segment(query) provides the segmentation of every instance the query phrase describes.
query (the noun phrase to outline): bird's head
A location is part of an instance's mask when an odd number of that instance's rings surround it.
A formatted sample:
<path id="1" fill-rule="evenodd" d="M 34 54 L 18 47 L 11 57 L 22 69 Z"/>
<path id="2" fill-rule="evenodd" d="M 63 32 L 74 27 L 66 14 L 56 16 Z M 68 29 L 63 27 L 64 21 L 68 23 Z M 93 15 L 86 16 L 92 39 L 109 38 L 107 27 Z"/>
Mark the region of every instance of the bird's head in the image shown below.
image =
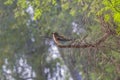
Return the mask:
<path id="1" fill-rule="evenodd" d="M 54 32 L 51 34 L 58 35 L 58 33 L 56 32 Z"/>

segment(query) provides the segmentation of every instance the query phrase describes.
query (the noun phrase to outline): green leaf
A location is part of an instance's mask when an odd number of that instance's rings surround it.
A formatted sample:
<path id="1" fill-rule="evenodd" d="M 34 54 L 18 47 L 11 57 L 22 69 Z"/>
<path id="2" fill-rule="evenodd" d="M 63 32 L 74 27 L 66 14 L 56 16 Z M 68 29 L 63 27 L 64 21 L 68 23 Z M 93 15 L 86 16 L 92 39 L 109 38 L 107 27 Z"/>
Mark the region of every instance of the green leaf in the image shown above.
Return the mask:
<path id="1" fill-rule="evenodd" d="M 25 0 L 18 0 L 17 5 L 19 6 L 23 9 L 28 7 L 27 1 Z"/>
<path id="2" fill-rule="evenodd" d="M 110 15 L 108 14 L 107 13 L 104 17 L 106 22 L 108 22 L 110 19 Z"/>
<path id="3" fill-rule="evenodd" d="M 75 10 L 71 10 L 70 13 L 73 17 L 74 16 L 76 12 Z"/>
<path id="4" fill-rule="evenodd" d="M 116 22 L 120 22 L 120 13 L 115 13 L 114 16 L 114 21 Z"/>
<path id="5" fill-rule="evenodd" d="M 13 4 L 13 0 L 8 0 L 4 2 L 5 5 L 9 5 Z"/>
<path id="6" fill-rule="evenodd" d="M 62 5 L 62 8 L 66 10 L 67 9 L 69 8 L 69 3 L 66 3 Z"/>
<path id="7" fill-rule="evenodd" d="M 38 19 L 42 14 L 42 10 L 40 9 L 35 9 L 34 18 L 34 20 Z"/>
<path id="8" fill-rule="evenodd" d="M 54 5 L 58 4 L 56 2 L 56 0 L 52 0 L 52 4 Z"/>

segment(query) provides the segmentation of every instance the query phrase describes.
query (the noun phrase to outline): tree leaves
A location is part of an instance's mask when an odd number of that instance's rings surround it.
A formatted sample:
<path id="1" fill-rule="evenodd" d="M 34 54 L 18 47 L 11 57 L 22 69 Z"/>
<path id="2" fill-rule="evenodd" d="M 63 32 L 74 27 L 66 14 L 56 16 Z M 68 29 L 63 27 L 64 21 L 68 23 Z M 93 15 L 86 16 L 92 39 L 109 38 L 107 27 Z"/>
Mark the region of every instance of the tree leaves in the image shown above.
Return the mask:
<path id="1" fill-rule="evenodd" d="M 9 5 L 13 4 L 13 1 L 15 0 L 8 0 L 4 2 L 5 5 Z"/>
<path id="2" fill-rule="evenodd" d="M 34 20 L 36 20 L 40 18 L 42 14 L 42 10 L 40 9 L 35 9 L 34 14 Z"/>

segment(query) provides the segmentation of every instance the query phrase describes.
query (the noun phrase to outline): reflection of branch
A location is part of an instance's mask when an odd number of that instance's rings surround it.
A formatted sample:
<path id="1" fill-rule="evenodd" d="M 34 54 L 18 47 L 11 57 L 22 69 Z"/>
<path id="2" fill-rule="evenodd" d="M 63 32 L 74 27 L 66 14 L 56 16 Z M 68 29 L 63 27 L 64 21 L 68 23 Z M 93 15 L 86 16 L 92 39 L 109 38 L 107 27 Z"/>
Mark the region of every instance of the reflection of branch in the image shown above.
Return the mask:
<path id="1" fill-rule="evenodd" d="M 89 44 L 87 43 L 75 44 L 63 45 L 56 43 L 58 47 L 63 48 L 84 48 L 91 47 L 95 47 L 99 45 L 100 45 L 100 43 L 104 42 L 110 34 L 109 33 L 105 33 L 101 38 L 94 43 Z"/>

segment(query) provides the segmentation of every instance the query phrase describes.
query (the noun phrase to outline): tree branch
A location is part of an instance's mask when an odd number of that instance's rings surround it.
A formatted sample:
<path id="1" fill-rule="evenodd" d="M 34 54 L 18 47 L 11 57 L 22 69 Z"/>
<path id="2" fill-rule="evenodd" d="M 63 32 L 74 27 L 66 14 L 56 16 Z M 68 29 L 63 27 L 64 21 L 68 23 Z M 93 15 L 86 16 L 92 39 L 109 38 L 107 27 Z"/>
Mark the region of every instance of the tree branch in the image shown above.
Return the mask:
<path id="1" fill-rule="evenodd" d="M 89 44 L 87 43 L 86 43 L 82 44 L 84 43 L 80 44 L 74 44 L 64 45 L 56 43 L 58 47 L 63 48 L 82 48 L 95 47 L 99 45 L 107 39 L 107 38 L 110 34 L 109 33 L 105 33 L 101 38 L 94 43 Z"/>
<path id="2" fill-rule="evenodd" d="M 99 39 L 97 41 L 93 43 L 87 43 L 79 42 L 79 44 L 74 41 L 72 41 L 74 42 L 67 45 L 60 44 L 58 40 L 56 39 L 54 38 L 56 37 L 53 37 L 55 42 L 56 43 L 58 47 L 63 48 L 83 48 L 94 47 L 98 46 L 103 42 L 111 35 L 116 34 L 115 30 L 111 28 L 113 25 L 111 25 L 107 22 L 104 20 L 104 16 L 103 15 L 99 16 L 98 17 L 99 21 L 100 20 L 102 32 L 105 34 Z"/>

